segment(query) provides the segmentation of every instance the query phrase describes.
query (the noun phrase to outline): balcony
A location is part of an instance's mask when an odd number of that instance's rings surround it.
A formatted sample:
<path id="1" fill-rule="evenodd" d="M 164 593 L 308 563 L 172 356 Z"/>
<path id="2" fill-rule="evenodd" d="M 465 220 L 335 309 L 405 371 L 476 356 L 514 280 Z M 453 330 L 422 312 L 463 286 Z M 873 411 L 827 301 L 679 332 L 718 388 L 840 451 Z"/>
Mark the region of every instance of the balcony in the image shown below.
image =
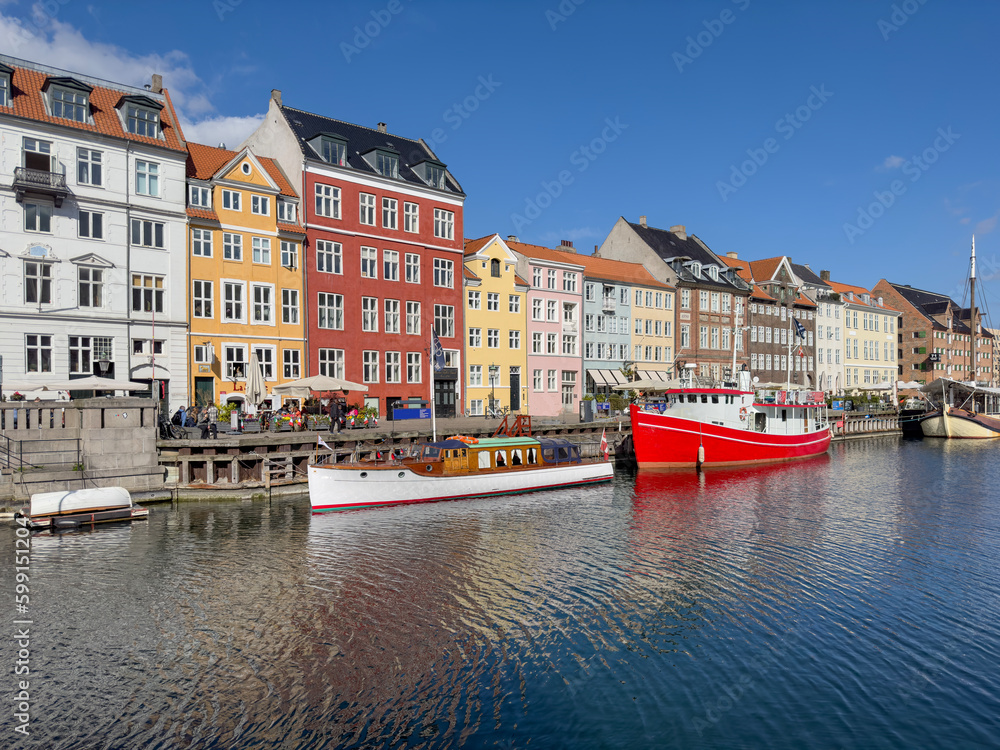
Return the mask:
<path id="1" fill-rule="evenodd" d="M 578 330 L 578 325 L 576 321 L 566 321 L 564 320 L 562 324 L 562 332 L 575 334 Z"/>
<path id="2" fill-rule="evenodd" d="M 21 203 L 26 195 L 40 196 L 53 199 L 56 208 L 61 207 L 64 198 L 69 195 L 65 175 L 57 173 L 24 167 L 16 167 L 14 175 L 13 188 L 16 194 L 16 200 Z"/>
<path id="3" fill-rule="evenodd" d="M 614 314 L 616 310 L 616 300 L 613 298 L 604 298 L 602 302 L 602 311 L 607 314 Z"/>

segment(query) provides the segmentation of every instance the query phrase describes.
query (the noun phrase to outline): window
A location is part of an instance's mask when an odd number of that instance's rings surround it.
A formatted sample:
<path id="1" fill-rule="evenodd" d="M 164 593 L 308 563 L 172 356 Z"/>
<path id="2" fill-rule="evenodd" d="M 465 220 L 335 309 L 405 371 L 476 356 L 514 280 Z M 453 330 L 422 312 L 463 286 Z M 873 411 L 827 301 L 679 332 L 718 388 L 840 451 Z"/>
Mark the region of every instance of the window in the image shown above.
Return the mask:
<path id="1" fill-rule="evenodd" d="M 481 293 L 477 290 L 468 290 L 468 308 L 471 310 L 477 310 L 481 309 Z"/>
<path id="2" fill-rule="evenodd" d="M 533 286 L 537 288 L 542 288 L 542 270 L 539 268 L 533 268 Z"/>
<path id="3" fill-rule="evenodd" d="M 532 300 L 532 320 L 539 320 L 539 321 L 543 319 L 543 300 L 537 298 Z"/>
<path id="4" fill-rule="evenodd" d="M 533 369 L 533 391 L 543 391 L 542 369 Z"/>
<path id="5" fill-rule="evenodd" d="M 28 334 L 25 337 L 25 372 L 52 372 L 52 335 Z"/>
<path id="6" fill-rule="evenodd" d="M 680 327 L 680 348 L 690 348 L 691 344 L 690 335 L 690 325 L 682 324 Z"/>
<path id="7" fill-rule="evenodd" d="M 387 177 L 394 178 L 398 178 L 398 156 L 391 154 L 380 152 L 376 152 L 376 159 L 375 167 L 379 174 Z"/>
<path id="8" fill-rule="evenodd" d="M 257 324 L 273 324 L 272 306 L 273 286 L 267 285 L 253 284 L 251 288 L 253 297 L 253 322 Z"/>
<path id="9" fill-rule="evenodd" d="M 158 139 L 159 133 L 158 125 L 159 121 L 159 115 L 156 111 L 129 104 L 126 108 L 126 123 L 128 132 L 134 134 Z"/>
<path id="10" fill-rule="evenodd" d="M 251 214 L 270 216 L 270 198 L 266 196 L 251 195 Z"/>
<path id="11" fill-rule="evenodd" d="M 346 145 L 344 142 L 324 137 L 320 139 L 320 151 L 322 159 L 329 163 L 341 166 L 345 166 L 346 150 Z"/>
<path id="12" fill-rule="evenodd" d="M 490 273 L 491 277 L 496 278 L 500 278 L 501 274 L 500 269 L 501 265 L 499 259 L 490 259 Z"/>
<path id="13" fill-rule="evenodd" d="M 360 224 L 375 226 L 375 194 L 360 193 L 359 198 Z"/>
<path id="14" fill-rule="evenodd" d="M 394 199 L 383 197 L 382 202 L 382 227 L 388 229 L 397 229 L 397 211 L 398 201 Z"/>
<path id="15" fill-rule="evenodd" d="M 563 272 L 563 292 L 571 292 L 575 293 L 577 290 L 577 273 Z"/>
<path id="16" fill-rule="evenodd" d="M 454 337 L 455 307 L 450 305 L 443 305 L 435 304 L 434 309 L 434 329 L 439 337 Z"/>
<path id="17" fill-rule="evenodd" d="M 253 346 L 252 351 L 257 357 L 261 373 L 265 380 L 274 380 L 274 347 L 266 346 Z"/>
<path id="18" fill-rule="evenodd" d="M 408 252 L 405 256 L 405 282 L 420 284 L 420 255 Z"/>
<path id="19" fill-rule="evenodd" d="M 298 290 L 290 289 L 281 289 L 282 303 L 282 323 L 298 324 L 299 320 L 299 294 Z"/>
<path id="20" fill-rule="evenodd" d="M 378 332 L 378 311 L 377 298 L 373 297 L 362 297 L 362 330 L 366 332 Z"/>
<path id="21" fill-rule="evenodd" d="M 135 189 L 137 194 L 155 197 L 159 196 L 159 165 L 155 163 L 140 160 L 136 160 L 136 185 Z"/>
<path id="22" fill-rule="evenodd" d="M 92 373 L 92 365 L 95 358 L 94 353 L 92 337 L 69 336 L 69 372 L 72 374 L 88 374 Z"/>
<path id="23" fill-rule="evenodd" d="M 563 355 L 575 356 L 577 352 L 577 337 L 573 335 L 563 334 L 562 339 L 562 351 Z"/>
<path id="24" fill-rule="evenodd" d="M 434 237 L 450 240 L 454 239 L 454 212 L 436 208 L 434 211 Z"/>
<path id="25" fill-rule="evenodd" d="M 241 211 L 241 193 L 237 191 L 223 189 L 222 192 L 222 196 L 223 208 L 229 210 L 238 212 Z"/>
<path id="26" fill-rule="evenodd" d="M 81 266 L 78 270 L 78 291 L 79 307 L 99 308 L 103 306 L 103 270 Z"/>
<path id="27" fill-rule="evenodd" d="M 318 352 L 319 374 L 333 377 L 344 378 L 344 350 L 338 349 L 320 348 Z"/>
<path id="28" fill-rule="evenodd" d="M 11 101 L 10 92 L 10 75 L 5 73 L 0 73 L 0 106 L 10 106 Z"/>
<path id="29" fill-rule="evenodd" d="M 400 375 L 400 352 L 385 352 L 385 382 L 390 383 L 397 383 L 401 382 Z"/>
<path id="30" fill-rule="evenodd" d="M 80 122 L 88 122 L 88 96 L 85 92 L 58 88 L 53 88 L 50 95 L 52 116 Z"/>
<path id="31" fill-rule="evenodd" d="M 444 180 L 445 176 L 445 171 L 443 167 L 434 165 L 428 163 L 425 166 L 425 174 L 427 183 L 432 187 L 440 189 L 444 189 L 445 184 Z"/>
<path id="32" fill-rule="evenodd" d="M 164 288 L 164 278 L 160 276 L 133 274 L 131 287 L 132 293 L 132 310 L 138 312 L 163 312 Z"/>
<path id="33" fill-rule="evenodd" d="M 343 295 L 319 292 L 318 295 L 318 305 L 317 326 L 324 329 L 343 330 L 344 324 Z"/>
<path id="34" fill-rule="evenodd" d="M 392 250 L 383 250 L 383 278 L 387 281 L 399 281 L 399 252 Z"/>
<path id="35" fill-rule="evenodd" d="M 335 219 L 340 219 L 340 210 L 341 206 L 340 197 L 340 188 L 328 185 L 315 184 L 315 212 L 317 215 Z"/>
<path id="36" fill-rule="evenodd" d="M 131 226 L 131 241 L 133 245 L 161 249 L 165 249 L 164 223 L 155 221 L 138 219 L 132 219 Z"/>
<path id="37" fill-rule="evenodd" d="M 556 375 L 557 371 L 553 369 L 548 370 L 547 379 L 548 391 L 556 391 L 557 376 Z"/>
<path id="38" fill-rule="evenodd" d="M 406 306 L 406 333 L 410 335 L 419 335 L 421 326 L 420 323 L 420 302 L 407 301 Z"/>
<path id="39" fill-rule="evenodd" d="M 342 273 L 342 244 L 323 240 L 316 240 L 316 246 L 317 270 L 321 272 L 340 274 Z"/>
<path id="40" fill-rule="evenodd" d="M 361 278 L 377 278 L 377 252 L 376 248 L 363 246 L 361 249 Z"/>
<path id="41" fill-rule="evenodd" d="M 193 316 L 199 318 L 211 318 L 214 316 L 213 305 L 213 293 L 214 285 L 212 281 L 202 280 L 193 280 Z"/>
<path id="42" fill-rule="evenodd" d="M 520 312 L 520 295 L 509 295 L 508 307 L 510 313 L 515 313 L 515 314 Z"/>
<path id="43" fill-rule="evenodd" d="M 271 261 L 271 242 L 269 238 L 252 237 L 252 262 L 257 263 L 270 265 Z"/>
<path id="44" fill-rule="evenodd" d="M 407 355 L 407 383 L 422 383 L 421 361 L 423 356 L 419 353 L 409 352 Z"/>
<path id="45" fill-rule="evenodd" d="M 204 229 L 192 229 L 191 238 L 192 250 L 192 254 L 196 256 L 207 257 L 212 257 L 212 231 Z"/>
<path id="46" fill-rule="evenodd" d="M 231 233 L 223 233 L 223 255 L 224 259 L 238 261 L 242 260 L 242 235 Z"/>
<path id="47" fill-rule="evenodd" d="M 453 261 L 438 258 L 434 258 L 434 286 L 452 288 L 453 286 L 454 265 Z"/>
<path id="48" fill-rule="evenodd" d="M 482 370 L 482 365 L 469 365 L 469 387 L 480 387 L 483 385 Z"/>
<path id="49" fill-rule="evenodd" d="M 546 336 L 546 354 L 557 354 L 558 334 L 554 333 L 548 333 Z"/>
<path id="50" fill-rule="evenodd" d="M 281 222 L 296 223 L 296 203 L 279 198 L 277 201 L 277 220 Z"/>
<path id="51" fill-rule="evenodd" d="M 556 300 L 547 300 L 546 305 L 546 320 L 549 322 L 558 322 L 558 304 Z"/>
<path id="52" fill-rule="evenodd" d="M 686 288 L 681 290 L 681 309 L 690 309 L 691 305 L 691 290 Z"/>
<path id="53" fill-rule="evenodd" d="M 77 148 L 77 179 L 79 184 L 83 185 L 100 186 L 103 184 L 102 162 L 102 152 L 85 148 Z"/>
<path id="54" fill-rule="evenodd" d="M 280 254 L 281 266 L 285 268 L 294 269 L 297 265 L 297 260 L 298 250 L 297 243 L 282 240 L 280 243 Z"/>
<path id="55" fill-rule="evenodd" d="M 103 239 L 103 214 L 101 213 L 84 210 L 79 210 L 79 218 L 78 233 L 81 238 L 98 239 Z"/>
<path id="56" fill-rule="evenodd" d="M 499 293 L 491 293 L 487 293 L 487 311 L 499 312 Z"/>
<path id="57" fill-rule="evenodd" d="M 404 202 L 404 232 L 417 233 L 419 230 L 419 207 L 417 203 Z"/>
<path id="58" fill-rule="evenodd" d="M 287 349 L 282 352 L 283 362 L 283 379 L 299 379 L 301 376 L 300 361 L 300 350 Z"/>
<path id="59" fill-rule="evenodd" d="M 245 378 L 247 361 L 246 356 L 246 345 L 226 345 L 224 348 L 226 377 L 233 380 Z"/>
<path id="60" fill-rule="evenodd" d="M 25 231 L 44 233 L 51 233 L 51 220 L 53 208 L 52 204 L 42 203 L 38 203 L 24 200 L 24 225 Z"/>
<path id="61" fill-rule="evenodd" d="M 555 290 L 557 287 L 557 271 L 553 269 L 549 269 L 547 273 L 547 289 L 551 290 Z"/>
<path id="62" fill-rule="evenodd" d="M 521 348 L 520 341 L 520 330 L 509 330 L 509 340 L 508 344 L 510 349 L 517 350 Z"/>
<path id="63" fill-rule="evenodd" d="M 539 332 L 532 332 L 532 354 L 541 354 L 543 350 L 543 334 Z"/>
<path id="64" fill-rule="evenodd" d="M 244 311 L 244 296 L 245 282 L 222 282 L 224 294 L 224 322 L 246 322 Z"/>
<path id="65" fill-rule="evenodd" d="M 363 352 L 363 383 L 379 383 L 379 378 L 378 370 L 379 362 L 379 352 L 367 350 Z"/>
<path id="66" fill-rule="evenodd" d="M 47 263 L 25 262 L 24 267 L 24 279 L 25 303 L 51 304 L 51 264 Z"/>
<path id="67" fill-rule="evenodd" d="M 399 300 L 386 299 L 384 302 L 384 329 L 386 333 L 400 333 L 400 304 Z"/>

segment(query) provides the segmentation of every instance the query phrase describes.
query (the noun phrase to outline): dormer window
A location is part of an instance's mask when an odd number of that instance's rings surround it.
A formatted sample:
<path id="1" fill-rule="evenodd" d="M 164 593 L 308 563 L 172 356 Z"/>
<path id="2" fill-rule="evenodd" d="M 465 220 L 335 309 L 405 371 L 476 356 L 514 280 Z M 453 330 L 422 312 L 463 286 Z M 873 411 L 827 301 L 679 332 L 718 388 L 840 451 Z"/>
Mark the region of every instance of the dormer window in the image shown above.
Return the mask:
<path id="1" fill-rule="evenodd" d="M 296 223 L 296 204 L 290 201 L 278 199 L 277 204 L 277 217 L 278 221 L 290 223 Z"/>
<path id="2" fill-rule="evenodd" d="M 189 205 L 193 207 L 211 208 L 211 192 L 208 187 L 193 185 L 189 187 Z"/>
<path id="3" fill-rule="evenodd" d="M 346 166 L 346 153 L 347 143 L 346 139 L 338 135 L 331 133 L 320 133 L 308 141 L 309 144 L 322 160 L 328 163 L 340 166 Z"/>
<path id="4" fill-rule="evenodd" d="M 49 108 L 52 116 L 84 123 L 89 122 L 89 96 L 92 91 L 92 87 L 70 78 L 48 78 L 42 89 L 48 100 Z"/>
<path id="5" fill-rule="evenodd" d="M 862 295 L 862 299 L 865 304 L 870 304 L 871 300 L 870 296 L 866 293 Z"/>
<path id="6" fill-rule="evenodd" d="M 434 188 L 441 189 L 445 189 L 445 179 L 446 165 L 437 161 L 428 159 L 419 163 L 413 167 L 414 172 L 430 186 Z"/>
<path id="7" fill-rule="evenodd" d="M 126 131 L 131 134 L 158 139 L 160 138 L 160 112 L 164 106 L 158 101 L 148 96 L 125 96 L 119 102 L 118 107 L 123 117 Z"/>
<path id="8" fill-rule="evenodd" d="M 0 106 L 11 106 L 11 77 L 14 70 L 10 67 L 0 63 Z"/>
<path id="9" fill-rule="evenodd" d="M 391 178 L 398 178 L 398 156 L 390 153 L 376 151 L 375 169 L 382 175 Z"/>
<path id="10" fill-rule="evenodd" d="M 707 269 L 710 278 L 715 281 L 719 281 L 719 272 L 718 274 L 719 269 L 715 266 L 709 266 Z"/>
<path id="11" fill-rule="evenodd" d="M 701 273 L 702 267 L 699 262 L 692 262 L 689 267 L 692 273 L 695 278 L 701 278 Z"/>

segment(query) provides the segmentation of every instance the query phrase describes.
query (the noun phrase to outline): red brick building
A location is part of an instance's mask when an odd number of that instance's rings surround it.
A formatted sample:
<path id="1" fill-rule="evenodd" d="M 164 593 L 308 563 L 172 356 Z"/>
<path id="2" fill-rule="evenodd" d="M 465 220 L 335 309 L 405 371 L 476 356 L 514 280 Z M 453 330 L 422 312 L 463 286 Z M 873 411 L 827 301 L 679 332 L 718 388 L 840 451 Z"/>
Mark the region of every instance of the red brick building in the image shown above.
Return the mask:
<path id="1" fill-rule="evenodd" d="M 431 372 L 428 354 L 432 328 L 437 331 L 446 354 L 446 369 L 435 374 L 436 402 L 441 416 L 447 416 L 461 400 L 458 374 L 461 370 L 462 332 L 463 207 L 465 196 L 460 185 L 425 142 L 390 134 L 383 122 L 373 129 L 283 106 L 279 90 L 273 92 L 265 121 L 246 142 L 260 153 L 272 156 L 301 191 L 306 238 L 303 266 L 305 274 L 306 374 L 328 374 L 368 385 L 365 401 L 385 416 L 395 400 L 410 397 L 430 399 Z"/>

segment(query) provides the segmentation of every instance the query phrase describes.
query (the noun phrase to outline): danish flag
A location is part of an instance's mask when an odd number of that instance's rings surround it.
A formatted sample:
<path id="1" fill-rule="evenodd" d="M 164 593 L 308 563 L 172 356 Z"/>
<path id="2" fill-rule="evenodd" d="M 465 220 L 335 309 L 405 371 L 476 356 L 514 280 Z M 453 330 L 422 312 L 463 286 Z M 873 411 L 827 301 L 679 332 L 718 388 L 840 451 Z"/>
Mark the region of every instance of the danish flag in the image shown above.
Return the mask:
<path id="1" fill-rule="evenodd" d="M 602 430 L 601 446 L 601 451 L 603 452 L 605 460 L 609 460 L 609 448 L 608 443 L 606 437 L 606 428 Z"/>

